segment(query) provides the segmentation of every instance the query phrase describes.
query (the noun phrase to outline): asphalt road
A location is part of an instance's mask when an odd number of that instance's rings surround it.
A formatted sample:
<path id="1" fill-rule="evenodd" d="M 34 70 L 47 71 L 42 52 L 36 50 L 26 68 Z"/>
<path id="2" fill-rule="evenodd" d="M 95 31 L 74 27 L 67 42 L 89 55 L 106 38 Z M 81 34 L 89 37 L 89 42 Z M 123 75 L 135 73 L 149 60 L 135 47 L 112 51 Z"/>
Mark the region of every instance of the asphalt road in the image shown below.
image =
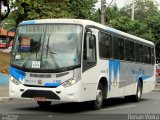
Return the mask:
<path id="1" fill-rule="evenodd" d="M 42 120 L 40 119 L 47 120 L 76 120 L 82 120 L 82 119 L 87 120 L 91 119 L 93 120 L 110 119 L 108 120 L 115 119 L 119 119 L 119 120 L 123 119 L 123 120 L 127 119 L 132 119 L 132 115 L 137 115 L 135 114 L 142 115 L 138 117 L 142 117 L 146 118 L 147 116 L 145 115 L 151 115 L 151 113 L 153 118 L 154 116 L 154 119 L 160 119 L 160 92 L 150 92 L 152 93 L 144 94 L 141 101 L 137 103 L 128 101 L 123 98 L 116 98 L 107 100 L 101 110 L 92 110 L 88 103 L 60 103 L 62 104 L 57 103 L 53 103 L 50 107 L 46 108 L 41 108 L 37 105 L 35 101 L 31 101 L 17 102 L 0 103 L 0 115 L 1 113 L 0 119 L 5 120 L 8 118 L 16 120 L 26 119 L 27 120 L 31 118 L 31 120 Z"/>

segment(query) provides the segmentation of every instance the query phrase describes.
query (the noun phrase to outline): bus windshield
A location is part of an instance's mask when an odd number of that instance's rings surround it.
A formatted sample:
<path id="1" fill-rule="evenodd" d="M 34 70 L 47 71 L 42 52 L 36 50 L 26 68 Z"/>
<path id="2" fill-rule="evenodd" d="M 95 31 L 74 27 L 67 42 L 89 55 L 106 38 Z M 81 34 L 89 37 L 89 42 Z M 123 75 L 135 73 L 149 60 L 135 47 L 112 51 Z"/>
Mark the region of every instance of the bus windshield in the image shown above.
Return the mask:
<path id="1" fill-rule="evenodd" d="M 82 30 L 82 26 L 78 25 L 60 24 L 53 24 L 47 25 L 49 24 L 45 25 L 22 25 L 17 28 L 17 34 L 15 38 L 15 42 L 12 50 L 11 65 L 13 65 L 23 69 L 29 69 L 50 70 L 54 70 L 80 65 L 81 51 Z"/>

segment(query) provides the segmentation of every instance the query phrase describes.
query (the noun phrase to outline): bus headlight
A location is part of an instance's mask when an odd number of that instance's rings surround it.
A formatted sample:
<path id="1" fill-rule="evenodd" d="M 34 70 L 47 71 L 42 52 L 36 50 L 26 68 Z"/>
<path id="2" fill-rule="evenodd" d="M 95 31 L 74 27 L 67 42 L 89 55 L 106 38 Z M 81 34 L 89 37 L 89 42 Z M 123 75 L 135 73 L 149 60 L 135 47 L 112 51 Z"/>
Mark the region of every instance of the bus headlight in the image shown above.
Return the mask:
<path id="1" fill-rule="evenodd" d="M 62 84 L 63 88 L 64 86 L 65 88 L 75 84 L 76 82 L 77 84 L 77 79 L 76 81 L 73 77 L 73 79 L 70 79 L 66 81 L 63 83 Z"/>
<path id="2" fill-rule="evenodd" d="M 17 85 L 21 84 L 20 81 L 16 80 L 15 78 L 11 76 L 9 80 L 13 82 L 13 83 Z"/>

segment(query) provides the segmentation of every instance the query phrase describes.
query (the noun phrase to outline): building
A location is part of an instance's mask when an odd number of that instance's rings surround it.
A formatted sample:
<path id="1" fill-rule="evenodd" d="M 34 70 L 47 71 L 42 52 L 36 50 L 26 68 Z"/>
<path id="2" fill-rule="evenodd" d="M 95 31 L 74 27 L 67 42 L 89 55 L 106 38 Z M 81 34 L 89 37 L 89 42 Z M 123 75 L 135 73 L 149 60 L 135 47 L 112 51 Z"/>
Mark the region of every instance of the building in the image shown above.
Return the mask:
<path id="1" fill-rule="evenodd" d="M 13 40 L 15 33 L 15 32 L 4 30 L 6 29 L 0 29 L 0 49 L 4 49 L 8 47 L 7 44 L 7 42 L 9 46 L 9 43 Z"/>

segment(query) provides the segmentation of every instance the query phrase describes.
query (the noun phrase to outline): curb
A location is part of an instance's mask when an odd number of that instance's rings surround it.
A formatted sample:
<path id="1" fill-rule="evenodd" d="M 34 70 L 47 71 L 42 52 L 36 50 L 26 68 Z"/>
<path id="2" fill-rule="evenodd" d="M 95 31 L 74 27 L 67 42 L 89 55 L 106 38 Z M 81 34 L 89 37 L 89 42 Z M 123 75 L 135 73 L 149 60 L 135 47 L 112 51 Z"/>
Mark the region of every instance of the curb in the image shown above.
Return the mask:
<path id="1" fill-rule="evenodd" d="M 19 102 L 28 101 L 25 99 L 26 100 L 22 99 L 15 98 L 7 97 L 0 97 L 0 103 L 9 102 Z"/>
<path id="2" fill-rule="evenodd" d="M 154 89 L 153 92 L 160 92 L 160 89 Z"/>
<path id="3" fill-rule="evenodd" d="M 15 99 L 8 97 L 0 97 L 0 102 L 9 102 Z"/>

